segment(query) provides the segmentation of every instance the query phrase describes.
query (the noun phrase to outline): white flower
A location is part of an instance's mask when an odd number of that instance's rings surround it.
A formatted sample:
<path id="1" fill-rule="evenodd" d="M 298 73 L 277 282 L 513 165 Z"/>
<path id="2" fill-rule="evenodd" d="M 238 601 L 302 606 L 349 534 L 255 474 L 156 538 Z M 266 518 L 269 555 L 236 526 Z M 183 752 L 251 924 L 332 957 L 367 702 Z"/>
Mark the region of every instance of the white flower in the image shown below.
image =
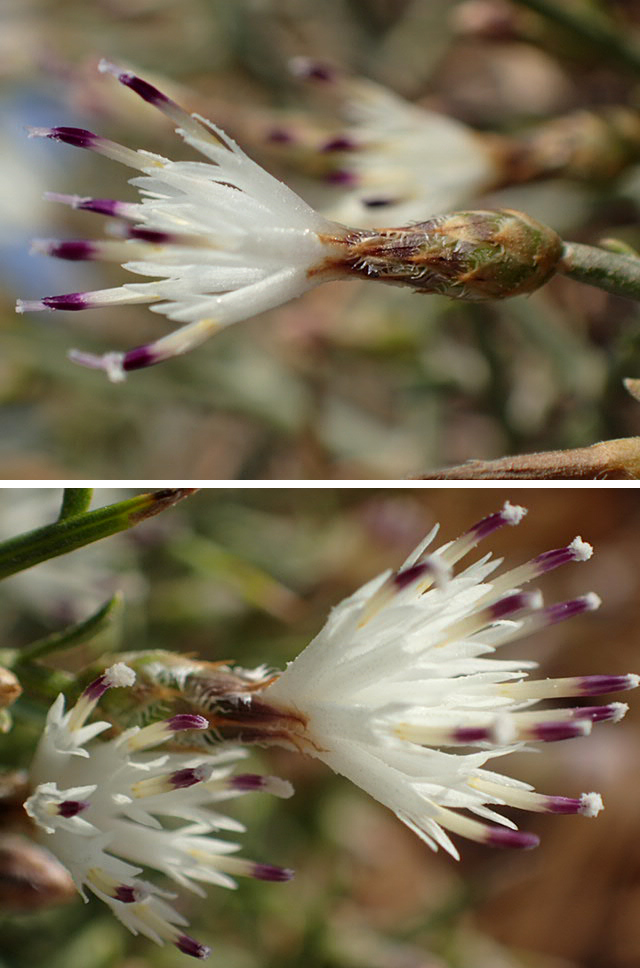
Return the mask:
<path id="1" fill-rule="evenodd" d="M 400 225 L 463 207 L 493 184 L 498 178 L 497 162 L 483 137 L 456 119 L 411 103 L 379 84 L 367 79 L 349 76 L 306 57 L 296 57 L 291 64 L 293 73 L 311 82 L 321 92 L 338 99 L 345 126 L 337 134 L 318 138 L 307 148 L 317 167 L 324 169 L 324 180 L 335 187 L 335 197 L 321 210 L 331 218 L 360 227 L 378 227 L 383 217 L 385 224 Z M 272 130 L 271 142 L 281 141 L 285 152 L 300 153 L 299 136 L 295 126 L 286 123 Z"/>
<path id="2" fill-rule="evenodd" d="M 60 694 L 52 706 L 29 774 L 33 791 L 24 808 L 41 830 L 43 841 L 69 871 L 84 900 L 87 888 L 109 905 L 115 915 L 135 934 L 140 932 L 161 945 L 169 940 L 182 952 L 200 958 L 208 957 L 209 949 L 185 933 L 186 920 L 167 902 L 175 896 L 138 877 L 143 868 L 153 868 L 197 894 L 204 895 L 200 882 L 235 888 L 234 875 L 246 875 L 279 882 L 290 878 L 291 871 L 234 857 L 238 844 L 212 836 L 215 831 L 243 832 L 242 824 L 214 810 L 215 803 L 252 790 L 263 790 L 285 797 L 292 795 L 291 785 L 277 778 L 248 774 L 231 776 L 232 764 L 244 754 L 242 750 L 228 748 L 216 753 L 172 752 L 159 755 L 147 752 L 183 731 L 209 729 L 206 717 L 183 713 L 141 728 L 135 727 L 106 742 L 92 741 L 112 724 L 103 721 L 84 724 L 107 688 L 132 685 L 136 674 L 125 664 L 118 662 L 87 687 L 75 705 L 65 713 L 65 698 Z"/>
<path id="3" fill-rule="evenodd" d="M 184 325 L 180 329 L 154 342 L 123 353 L 109 353 L 102 357 L 74 351 L 71 358 L 84 365 L 104 369 L 112 381 L 122 380 L 126 371 L 154 364 L 198 346 L 219 328 L 285 303 L 325 279 L 321 265 L 330 257 L 347 230 L 319 215 L 286 186 L 263 170 L 214 124 L 188 113 L 147 82 L 102 60 L 100 67 L 173 119 L 180 137 L 209 160 L 205 162 L 175 162 L 147 151 L 130 149 L 82 129 L 63 127 L 31 129 L 31 134 L 96 151 L 143 173 L 130 182 L 138 188 L 142 197 L 139 203 L 53 194 L 49 198 L 124 220 L 124 240 L 92 241 L 42 240 L 34 244 L 35 250 L 67 259 L 102 259 L 120 262 L 134 274 L 159 278 L 151 282 L 129 283 L 113 289 L 68 294 L 18 302 L 17 311 L 76 310 L 120 304 L 149 303 L 152 310 Z"/>
<path id="4" fill-rule="evenodd" d="M 497 659 L 494 650 L 526 634 L 597 607 L 600 601 L 594 593 L 543 608 L 540 592 L 520 591 L 521 586 L 561 564 L 589 559 L 592 547 L 578 537 L 563 548 L 541 554 L 524 565 L 496 574 L 502 560 L 486 555 L 454 575 L 457 563 L 500 526 L 518 524 L 526 511 L 507 503 L 501 511 L 482 520 L 458 539 L 426 553 L 438 529 L 434 529 L 399 571 L 380 575 L 334 609 L 322 631 L 276 680 L 256 696 L 261 705 L 272 710 L 274 739 L 321 759 L 388 807 L 428 845 L 459 856 L 446 831 L 494 846 L 533 847 L 539 842 L 533 834 L 521 832 L 495 809 L 503 805 L 530 810 L 595 816 L 602 807 L 600 795 L 591 792 L 575 798 L 538 794 L 527 784 L 484 768 L 487 763 L 532 742 L 558 740 L 587 734 L 595 722 L 620 720 L 628 708 L 624 703 L 534 708 L 540 699 L 592 696 L 637 687 L 640 678 L 634 675 L 603 675 L 535 680 L 526 678 L 534 662 Z"/>

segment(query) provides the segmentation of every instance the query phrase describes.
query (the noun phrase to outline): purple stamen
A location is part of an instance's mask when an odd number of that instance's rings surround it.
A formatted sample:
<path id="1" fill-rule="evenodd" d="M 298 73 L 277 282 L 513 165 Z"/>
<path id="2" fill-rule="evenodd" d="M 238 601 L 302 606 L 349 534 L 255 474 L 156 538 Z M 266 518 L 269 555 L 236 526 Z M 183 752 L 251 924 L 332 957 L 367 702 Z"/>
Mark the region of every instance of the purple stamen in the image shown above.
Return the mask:
<path id="1" fill-rule="evenodd" d="M 581 799 L 570 798 L 559 796 L 549 796 L 545 798 L 546 800 L 546 810 L 551 813 L 562 814 L 574 814 L 580 812 L 583 805 Z"/>
<path id="2" fill-rule="evenodd" d="M 509 828 L 497 827 L 489 827 L 486 842 L 488 846 L 503 848 L 530 849 L 539 846 L 539 838 L 535 834 L 513 830 Z"/>
<path id="3" fill-rule="evenodd" d="M 484 741 L 491 741 L 493 737 L 493 731 L 486 727 L 461 727 L 452 731 L 452 738 L 453 742 L 463 744 L 469 744 Z"/>
<path id="4" fill-rule="evenodd" d="M 532 562 L 535 566 L 539 574 L 543 574 L 567 563 L 575 560 L 575 553 L 567 547 L 552 550 L 542 553 L 534 558 Z"/>
<path id="5" fill-rule="evenodd" d="M 91 260 L 99 258 L 98 249 L 95 243 L 85 240 L 68 240 L 60 241 L 50 240 L 52 241 L 34 242 L 32 250 L 36 252 L 41 251 L 51 256 L 71 261 L 78 261 Z"/>
<path id="6" fill-rule="evenodd" d="M 175 945 L 181 952 L 196 958 L 203 959 L 208 958 L 211 952 L 210 947 L 204 945 L 187 935 L 181 935 L 175 940 Z"/>
<path id="7" fill-rule="evenodd" d="M 344 169 L 336 169 L 325 176 L 327 182 L 331 184 L 349 186 L 357 185 L 358 180 L 357 176 L 354 172 Z"/>
<path id="8" fill-rule="evenodd" d="M 199 729 L 202 730 L 209 728 L 209 722 L 205 717 L 198 714 L 176 714 L 167 721 L 167 725 L 172 731 L 177 732 L 183 730 Z"/>
<path id="9" fill-rule="evenodd" d="M 343 151 L 350 151 L 356 149 L 358 146 L 354 140 L 345 135 L 339 135 L 330 139 L 321 146 L 319 150 L 323 153 L 327 153 Z"/>
<path id="10" fill-rule="evenodd" d="M 276 882 L 285 882 L 291 879 L 294 875 L 294 870 L 282 868 L 276 866 L 265 864 L 253 864 L 252 875 L 258 879 Z"/>
<path id="11" fill-rule="evenodd" d="M 547 624 L 553 624 L 593 610 L 598 607 L 600 601 L 596 595 L 588 594 L 578 598 L 554 604 L 545 608 L 543 613 Z"/>
<path id="12" fill-rule="evenodd" d="M 585 718 L 572 722 L 545 722 L 537 724 L 532 730 L 533 738 L 542 742 L 553 742 L 565 740 L 586 735 L 585 725 L 590 721 Z"/>
<path id="13" fill-rule="evenodd" d="M 587 719 L 594 723 L 610 721 L 617 721 L 626 709 L 625 704 L 619 703 L 613 703 L 608 705 L 594 706 L 588 706 L 577 708 L 572 712 L 576 719 Z"/>
<path id="14" fill-rule="evenodd" d="M 229 784 L 232 788 L 241 791 L 254 791 L 263 789 L 266 784 L 265 777 L 257 774 L 239 774 L 230 779 Z"/>
<path id="15" fill-rule="evenodd" d="M 92 701 L 98 700 L 110 688 L 112 683 L 106 673 L 103 673 L 88 685 L 82 694 L 85 699 Z"/>
<path id="16" fill-rule="evenodd" d="M 137 93 L 141 98 L 155 106 L 168 104 L 173 102 L 153 85 L 132 73 L 126 72 L 118 72 L 114 71 L 115 76 L 123 85 L 128 87 Z"/>
<path id="17" fill-rule="evenodd" d="M 145 344 L 135 348 L 123 354 L 122 363 L 122 369 L 126 371 L 148 367 L 160 362 L 166 357 L 155 352 L 150 348 L 150 344 Z"/>
<path id="18" fill-rule="evenodd" d="M 51 192 L 47 192 L 44 196 L 46 200 L 60 202 L 70 205 L 73 209 L 86 210 L 113 217 L 132 218 L 139 207 L 137 203 L 129 203 L 111 199 L 105 199 L 77 196 Z"/>
<path id="19" fill-rule="evenodd" d="M 187 788 L 201 782 L 209 777 L 210 771 L 206 767 L 185 768 L 177 771 L 169 776 L 169 781 L 174 788 L 179 789 Z"/>
<path id="20" fill-rule="evenodd" d="M 292 59 L 290 67 L 293 73 L 300 78 L 323 82 L 333 82 L 336 78 L 336 71 L 328 65 L 324 63 L 315 61 L 305 57 L 300 57 Z"/>
<path id="21" fill-rule="evenodd" d="M 77 311 L 86 309 L 91 307 L 91 303 L 87 298 L 87 293 L 77 292 L 75 293 L 63 294 L 55 296 L 44 297 L 41 301 L 44 306 L 52 310 L 60 311 L 64 310 L 69 311 Z"/>
<path id="22" fill-rule="evenodd" d="M 398 572 L 393 576 L 392 580 L 397 589 L 401 590 L 413 584 L 419 579 L 427 575 L 440 577 L 442 573 L 442 569 L 434 566 L 428 559 L 410 566 Z"/>
<path id="23" fill-rule="evenodd" d="M 395 203 L 395 199 L 388 197 L 373 197 L 366 199 L 362 199 L 362 204 L 366 207 L 371 208 L 384 207 Z"/>
<path id="24" fill-rule="evenodd" d="M 277 144 L 289 144 L 295 141 L 293 134 L 289 130 L 282 128 L 273 128 L 266 133 L 266 141 Z"/>
<path id="25" fill-rule="evenodd" d="M 637 687 L 640 681 L 637 675 L 593 675 L 580 677 L 580 692 L 584 695 L 598 695 L 612 692 L 625 691 Z"/>
<path id="26" fill-rule="evenodd" d="M 154 230 L 134 226 L 127 229 L 127 235 L 129 238 L 147 242 L 154 244 L 165 244 L 173 242 L 180 241 L 180 237 L 172 233 Z"/>
<path id="27" fill-rule="evenodd" d="M 115 890 L 113 894 L 114 899 L 124 903 L 133 903 L 137 902 L 139 898 L 135 888 L 128 885 L 119 885 Z"/>
<path id="28" fill-rule="evenodd" d="M 60 816 L 64 818 L 72 818 L 90 806 L 90 801 L 67 800 L 62 802 L 58 805 L 57 811 Z"/>
<path id="29" fill-rule="evenodd" d="M 64 126 L 58 126 L 50 128 L 29 128 L 29 137 L 44 137 L 67 144 L 78 147 L 90 149 L 94 147 L 102 139 L 94 133 L 86 129 Z"/>
<path id="30" fill-rule="evenodd" d="M 473 537 L 477 543 L 489 536 L 506 524 L 515 525 L 519 523 L 525 511 L 521 508 L 508 504 L 499 511 L 489 515 L 478 522 L 462 535 L 463 538 L 468 536 Z"/>
<path id="31" fill-rule="evenodd" d="M 535 608 L 536 604 L 540 599 L 538 593 L 520 592 L 506 596 L 489 606 L 487 610 L 490 614 L 490 620 L 499 620 L 526 609 Z"/>

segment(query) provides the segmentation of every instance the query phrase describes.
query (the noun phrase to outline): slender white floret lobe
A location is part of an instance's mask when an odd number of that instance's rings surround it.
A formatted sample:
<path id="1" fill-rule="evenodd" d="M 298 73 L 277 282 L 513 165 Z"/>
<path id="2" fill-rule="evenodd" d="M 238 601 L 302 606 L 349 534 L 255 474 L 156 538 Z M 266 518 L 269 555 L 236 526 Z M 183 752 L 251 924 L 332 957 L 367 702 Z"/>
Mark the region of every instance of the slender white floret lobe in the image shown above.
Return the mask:
<path id="1" fill-rule="evenodd" d="M 172 942 L 181 952 L 204 959 L 210 949 L 185 933 L 186 920 L 167 902 L 174 896 L 139 878 L 143 868 L 155 869 L 193 892 L 203 895 L 202 882 L 235 888 L 234 876 L 242 875 L 277 881 L 288 880 L 292 871 L 234 857 L 239 845 L 215 835 L 219 831 L 243 832 L 243 825 L 216 810 L 217 802 L 249 792 L 264 790 L 279 796 L 290 796 L 291 788 L 284 780 L 250 774 L 232 775 L 234 763 L 244 755 L 241 749 L 225 747 L 214 753 L 188 751 L 148 752 L 179 734 L 210 729 L 208 719 L 200 714 L 181 713 L 143 727 L 134 727 L 107 741 L 95 741 L 96 736 L 112 726 L 107 721 L 84 725 L 100 697 L 111 687 L 132 687 L 136 675 L 126 664 L 117 663 L 88 685 L 74 706 L 66 712 L 64 696 L 59 696 L 52 706 L 30 770 L 32 793 L 24 807 L 40 832 L 44 843 L 69 871 L 82 897 L 89 890 L 102 899 L 134 934 L 141 933 L 160 944 Z"/>
<path id="2" fill-rule="evenodd" d="M 450 832 L 494 846 L 533 847 L 539 838 L 521 831 L 499 811 L 503 805 L 536 812 L 577 813 L 593 818 L 603 807 L 598 793 L 573 797 L 538 795 L 529 785 L 488 769 L 490 762 L 535 743 L 587 736 L 595 723 L 619 721 L 627 710 L 626 704 L 538 706 L 539 700 L 594 696 L 637 687 L 636 675 L 596 675 L 534 680 L 527 678 L 536 662 L 498 658 L 497 649 L 538 629 L 596 609 L 601 600 L 593 593 L 545 607 L 540 591 L 525 591 L 522 586 L 561 565 L 588 560 L 593 549 L 580 538 L 507 571 L 489 553 L 463 567 L 459 562 L 500 527 L 520 524 L 526 510 L 507 503 L 500 511 L 481 520 L 459 538 L 429 551 L 435 530 L 398 571 L 383 573 L 333 609 L 322 631 L 292 663 L 257 696 L 263 707 L 282 717 L 274 739 L 319 758 L 384 804 L 433 848 L 441 847 L 458 857 Z"/>

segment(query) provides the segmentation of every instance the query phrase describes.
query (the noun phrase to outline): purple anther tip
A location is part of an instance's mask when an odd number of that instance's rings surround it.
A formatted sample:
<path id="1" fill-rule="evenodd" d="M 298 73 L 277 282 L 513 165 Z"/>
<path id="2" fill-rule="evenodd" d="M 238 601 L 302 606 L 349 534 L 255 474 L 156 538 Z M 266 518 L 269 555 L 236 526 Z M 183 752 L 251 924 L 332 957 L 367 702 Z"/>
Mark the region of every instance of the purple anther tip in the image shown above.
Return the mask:
<path id="1" fill-rule="evenodd" d="M 156 364 L 164 358 L 158 354 L 153 352 L 147 345 L 142 345 L 127 352 L 123 355 L 122 362 L 122 369 L 126 371 L 144 368 Z"/>
<path id="2" fill-rule="evenodd" d="M 325 176 L 326 181 L 330 184 L 338 185 L 351 186 L 357 184 L 358 178 L 354 172 L 344 169 L 336 169 Z"/>
<path id="3" fill-rule="evenodd" d="M 276 882 L 285 882 L 290 880 L 295 875 L 293 870 L 266 864 L 255 864 L 252 871 L 253 876 L 258 879 Z"/>
<path id="4" fill-rule="evenodd" d="M 87 198 L 78 202 L 74 207 L 79 209 L 91 211 L 109 216 L 117 216 L 121 214 L 123 203 L 117 200 L 112 199 L 92 198 Z"/>
<path id="5" fill-rule="evenodd" d="M 289 144 L 295 141 L 293 134 L 287 129 L 280 127 L 276 127 L 267 131 L 265 137 L 266 141 L 276 144 Z"/>
<path id="6" fill-rule="evenodd" d="M 175 946 L 183 953 L 199 959 L 205 959 L 209 957 L 211 949 L 207 946 L 186 935 L 180 935 L 175 942 Z"/>
<path id="7" fill-rule="evenodd" d="M 330 139 L 319 148 L 322 153 L 329 153 L 343 151 L 349 151 L 354 150 L 357 146 L 356 142 L 351 138 L 345 135 L 339 135 Z"/>
<path id="8" fill-rule="evenodd" d="M 507 502 L 503 508 L 499 511 L 489 515 L 478 522 L 464 534 L 472 536 L 478 541 L 487 537 L 497 530 L 505 525 L 518 525 L 526 513 L 526 509 L 519 506 L 514 506 Z"/>
<path id="9" fill-rule="evenodd" d="M 296 57 L 291 62 L 291 69 L 296 76 L 306 79 L 322 82 L 330 82 L 335 80 L 336 76 L 336 71 L 326 63 L 318 62 L 306 57 Z"/>
<path id="10" fill-rule="evenodd" d="M 170 103 L 170 99 L 154 86 L 136 75 L 128 72 L 121 72 L 116 75 L 121 83 L 131 89 L 147 102 L 156 105 Z"/>
<path id="11" fill-rule="evenodd" d="M 559 796 L 548 796 L 546 799 L 546 808 L 548 812 L 559 814 L 575 814 L 581 811 L 582 805 L 582 801 L 578 799 Z"/>
<path id="12" fill-rule="evenodd" d="M 94 243 L 84 240 L 67 240 L 51 243 L 48 248 L 48 254 L 55 257 L 71 261 L 81 261 L 94 259 L 96 255 L 96 247 Z"/>
<path id="13" fill-rule="evenodd" d="M 86 699 L 91 700 L 98 700 L 110 687 L 110 683 L 106 674 L 102 674 L 90 683 L 85 689 L 83 694 Z"/>
<path id="14" fill-rule="evenodd" d="M 72 818 L 90 806 L 90 801 L 68 800 L 60 803 L 58 807 L 58 814 L 64 818 Z"/>
<path id="15" fill-rule="evenodd" d="M 86 297 L 86 293 L 78 292 L 45 297 L 41 301 L 45 306 L 53 310 L 64 311 L 76 311 L 83 310 L 89 307 L 90 303 Z"/>
<path id="16" fill-rule="evenodd" d="M 209 722 L 205 717 L 198 714 L 176 714 L 166 722 L 172 731 L 177 732 L 183 730 L 199 729 L 201 730 L 209 728 Z"/>
<path id="17" fill-rule="evenodd" d="M 567 547 L 544 552 L 534 558 L 533 561 L 539 574 L 543 574 L 569 562 L 575 560 L 575 554 Z"/>
<path id="18" fill-rule="evenodd" d="M 176 240 L 176 236 L 166 232 L 148 229 L 140 227 L 132 226 L 126 231 L 129 238 L 147 242 L 154 244 L 165 244 Z"/>
<path id="19" fill-rule="evenodd" d="M 412 584 L 425 575 L 434 573 L 434 567 L 426 561 L 410 566 L 396 573 L 392 579 L 395 586 L 400 590 L 405 588 Z"/>
<path id="20" fill-rule="evenodd" d="M 490 827 L 486 842 L 488 846 L 503 848 L 530 849 L 539 846 L 539 837 L 531 833 L 518 831 L 504 827 Z"/>
<path id="21" fill-rule="evenodd" d="M 585 725 L 590 721 L 585 718 L 572 722 L 544 722 L 540 723 L 534 727 L 533 734 L 536 740 L 544 742 L 556 742 L 586 735 Z"/>
<path id="22" fill-rule="evenodd" d="M 586 719 L 596 723 L 614 719 L 619 715 L 618 704 L 609 704 L 611 705 L 592 706 L 588 706 L 576 708 L 573 714 L 576 719 Z"/>
<path id="23" fill-rule="evenodd" d="M 135 903 L 138 899 L 137 893 L 134 887 L 127 885 L 120 885 L 114 890 L 113 898 L 123 903 Z"/>
<path id="24" fill-rule="evenodd" d="M 51 139 L 59 141 L 63 143 L 82 148 L 93 148 L 100 139 L 98 135 L 86 129 L 64 126 L 57 126 L 50 129 L 46 136 Z"/>
<path id="25" fill-rule="evenodd" d="M 537 599 L 536 593 L 519 592 L 506 596 L 491 605 L 488 610 L 492 619 L 500 619 L 508 616 L 528 608 L 532 607 Z"/>
<path id="26" fill-rule="evenodd" d="M 201 769 L 197 768 L 186 768 L 176 771 L 170 775 L 170 780 L 171 784 L 174 788 L 179 789 L 190 787 L 202 781 L 203 775 Z"/>
<path id="27" fill-rule="evenodd" d="M 581 691 L 583 695 L 597 695 L 612 692 L 623 691 L 634 688 L 638 685 L 638 677 L 633 675 L 594 675 L 581 677 Z"/>
<path id="28" fill-rule="evenodd" d="M 492 731 L 485 727 L 461 727 L 452 731 L 452 737 L 454 741 L 461 744 L 472 743 L 491 740 L 492 736 Z"/>
<path id="29" fill-rule="evenodd" d="M 241 791 L 256 791 L 264 788 L 265 784 L 265 780 L 264 776 L 257 774 L 240 774 L 231 778 L 230 782 L 230 786 L 234 789 Z"/>
<path id="30" fill-rule="evenodd" d="M 372 197 L 368 198 L 362 199 L 362 204 L 368 208 L 372 208 L 385 207 L 395 203 L 398 200 L 388 197 Z"/>
<path id="31" fill-rule="evenodd" d="M 571 600 L 554 604 L 545 608 L 544 612 L 545 618 L 548 624 L 553 624 L 592 610 L 593 607 L 587 598 L 583 597 Z"/>

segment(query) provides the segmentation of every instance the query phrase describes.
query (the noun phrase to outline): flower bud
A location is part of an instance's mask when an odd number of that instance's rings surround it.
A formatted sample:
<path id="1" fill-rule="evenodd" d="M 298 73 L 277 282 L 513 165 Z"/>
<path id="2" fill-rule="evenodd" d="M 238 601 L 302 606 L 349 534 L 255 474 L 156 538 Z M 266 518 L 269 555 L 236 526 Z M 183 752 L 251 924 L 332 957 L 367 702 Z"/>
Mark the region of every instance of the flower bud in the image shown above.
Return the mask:
<path id="1" fill-rule="evenodd" d="M 0 869 L 2 873 L 0 880 L 0 909 L 7 911 L 31 911 L 65 903 L 76 897 L 76 891 L 71 875 L 53 855 L 21 835 L 10 833 L 5 833 L 0 836 Z"/>
<path id="2" fill-rule="evenodd" d="M 347 250 L 337 259 L 329 259 L 321 268 L 335 276 L 354 275 L 412 287 L 417 292 L 442 294 L 452 298 L 475 301 L 507 298 L 536 290 L 553 275 L 562 256 L 563 242 L 555 232 L 524 213 L 508 210 L 470 211 L 436 216 L 424 222 L 399 228 L 349 232 L 344 241 Z"/>

